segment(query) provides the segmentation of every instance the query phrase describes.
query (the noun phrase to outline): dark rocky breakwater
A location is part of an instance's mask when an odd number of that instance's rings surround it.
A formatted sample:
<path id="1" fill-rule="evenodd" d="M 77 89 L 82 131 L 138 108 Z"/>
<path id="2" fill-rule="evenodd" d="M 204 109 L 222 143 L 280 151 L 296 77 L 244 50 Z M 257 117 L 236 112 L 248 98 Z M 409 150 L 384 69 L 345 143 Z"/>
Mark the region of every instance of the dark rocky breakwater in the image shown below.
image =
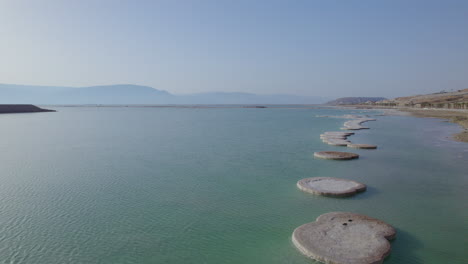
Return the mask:
<path id="1" fill-rule="evenodd" d="M 45 112 L 57 112 L 54 110 L 45 109 L 29 104 L 0 104 L 0 114 L 17 113 L 26 113 Z"/>

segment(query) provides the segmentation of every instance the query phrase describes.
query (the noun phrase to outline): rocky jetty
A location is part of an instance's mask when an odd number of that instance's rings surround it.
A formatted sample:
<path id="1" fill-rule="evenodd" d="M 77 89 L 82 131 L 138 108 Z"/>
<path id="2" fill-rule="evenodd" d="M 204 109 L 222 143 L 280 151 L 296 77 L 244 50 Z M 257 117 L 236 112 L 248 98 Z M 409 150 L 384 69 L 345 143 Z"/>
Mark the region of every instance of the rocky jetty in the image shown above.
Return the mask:
<path id="1" fill-rule="evenodd" d="M 314 177 L 303 179 L 297 182 L 297 187 L 302 191 L 325 196 L 333 196 L 340 197 L 351 196 L 355 194 L 366 190 L 366 185 L 355 181 L 344 179 L 329 177 Z"/>
<path id="2" fill-rule="evenodd" d="M 329 151 L 322 151 L 320 152 L 315 152 L 314 155 L 315 157 L 324 159 L 339 160 L 348 160 L 355 159 L 359 158 L 359 155 L 354 153 L 347 152 Z"/>
<path id="3" fill-rule="evenodd" d="M 55 110 L 43 109 L 33 105 L 27 104 L 0 104 L 0 114 L 13 113 L 25 113 L 44 112 L 55 112 Z"/>
<path id="4" fill-rule="evenodd" d="M 321 215 L 317 218 L 315 222 L 305 224 L 295 229 L 292 236 L 293 244 L 306 256 L 325 263 L 342 264 L 378 264 L 383 262 L 384 258 L 390 254 L 391 248 L 389 241 L 395 237 L 396 233 L 395 229 L 390 225 L 380 220 L 363 215 L 345 212 L 332 212 Z"/>

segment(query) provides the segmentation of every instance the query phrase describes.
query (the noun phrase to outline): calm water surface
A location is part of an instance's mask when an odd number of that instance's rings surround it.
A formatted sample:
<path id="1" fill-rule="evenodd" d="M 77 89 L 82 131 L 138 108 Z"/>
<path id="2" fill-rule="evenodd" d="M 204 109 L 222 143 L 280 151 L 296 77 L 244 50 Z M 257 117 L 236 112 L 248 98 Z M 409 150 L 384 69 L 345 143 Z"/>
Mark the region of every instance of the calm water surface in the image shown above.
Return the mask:
<path id="1" fill-rule="evenodd" d="M 384 263 L 440 263 L 463 264 L 468 258 L 468 202 L 468 144 L 450 142 L 446 137 L 460 128 L 455 125 L 433 119 L 392 116 L 378 116 L 379 121 L 366 123 L 373 129 L 359 132 L 349 139 L 355 142 L 377 144 L 378 150 L 354 150 L 362 156 L 359 160 L 342 162 L 313 159 L 313 152 L 323 150 L 342 150 L 346 148 L 328 146 L 320 141 L 319 134 L 325 131 L 337 131 L 345 120 L 319 117 L 315 115 L 340 115 L 360 112 L 350 110 L 290 109 L 204 109 L 149 108 L 57 108 L 58 113 L 18 114 L 0 115 L 0 263 L 316 263 L 297 252 L 290 241 L 293 229 L 329 211 L 349 211 L 366 214 L 384 220 L 397 228 L 397 238 L 392 244 L 393 252 Z M 341 199 L 318 197 L 299 191 L 295 185 L 298 179 L 316 176 L 335 176 L 361 181 L 368 185 L 368 191 L 351 198 Z"/>

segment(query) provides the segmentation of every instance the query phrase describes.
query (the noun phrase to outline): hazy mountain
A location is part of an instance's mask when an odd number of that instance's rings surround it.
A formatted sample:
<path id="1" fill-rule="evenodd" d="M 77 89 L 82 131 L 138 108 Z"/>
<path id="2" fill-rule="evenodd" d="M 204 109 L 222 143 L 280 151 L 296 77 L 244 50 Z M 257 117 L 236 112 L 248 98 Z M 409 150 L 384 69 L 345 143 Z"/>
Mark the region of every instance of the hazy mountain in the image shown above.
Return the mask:
<path id="1" fill-rule="evenodd" d="M 165 91 L 155 89 L 147 86 L 129 85 L 110 85 L 106 86 L 96 86 L 70 89 L 59 94 L 60 97 L 58 101 L 66 103 L 85 104 L 146 104 L 170 102 L 174 100 L 174 96 Z"/>
<path id="2" fill-rule="evenodd" d="M 97 86 L 77 88 L 67 87 L 30 86 L 21 85 L 0 84 L 0 103 L 6 104 L 12 103 L 19 104 L 21 103 L 30 104 L 140 104 L 163 103 L 171 100 L 174 96 L 165 91 L 157 90 L 147 86 L 129 85 L 119 85 Z"/>
<path id="3" fill-rule="evenodd" d="M 173 95 L 166 91 L 156 89 L 146 86 L 124 84 L 75 88 L 71 87 L 39 86 L 22 85 L 0 84 L 0 104 L 314 104 L 326 102 L 326 98 L 307 96 L 301 96 L 282 94 L 261 95 L 246 93 L 232 93 L 220 92 L 204 93 L 181 95 Z"/>

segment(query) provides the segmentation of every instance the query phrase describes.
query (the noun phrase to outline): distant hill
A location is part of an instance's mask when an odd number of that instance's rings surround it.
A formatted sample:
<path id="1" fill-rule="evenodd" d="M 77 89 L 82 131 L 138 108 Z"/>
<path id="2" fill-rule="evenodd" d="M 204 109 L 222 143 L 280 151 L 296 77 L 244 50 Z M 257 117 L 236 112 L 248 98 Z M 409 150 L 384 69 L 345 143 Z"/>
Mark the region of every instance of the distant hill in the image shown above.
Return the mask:
<path id="1" fill-rule="evenodd" d="M 344 98 L 339 98 L 335 100 L 327 102 L 328 105 L 347 105 L 360 104 L 368 102 L 375 102 L 383 100 L 386 100 L 386 98 L 382 97 L 342 97 Z"/>
<path id="2" fill-rule="evenodd" d="M 0 103 L 5 104 L 5 103 L 26 104 L 129 104 L 162 103 L 166 101 L 170 101 L 174 96 L 165 91 L 157 90 L 147 86 L 129 85 L 119 85 L 97 86 L 77 88 L 67 87 L 30 86 L 24 85 L 20 85 L 0 84 Z"/>
<path id="3" fill-rule="evenodd" d="M 262 95 L 247 93 L 235 93 L 219 92 L 179 95 L 174 95 L 166 91 L 155 89 L 151 87 L 145 86 L 126 84 L 84 87 L 78 88 L 68 87 L 40 86 L 0 84 L 0 104 L 92 104 L 317 104 L 326 102 L 325 98 L 310 96 L 302 96 L 283 94 Z"/>
<path id="4" fill-rule="evenodd" d="M 130 85 L 110 85 L 106 86 L 97 86 L 78 88 L 71 88 L 59 93 L 56 101 L 64 104 L 68 103 L 81 104 L 146 104 L 170 102 L 174 101 L 175 96 L 165 91 L 146 86 Z"/>

